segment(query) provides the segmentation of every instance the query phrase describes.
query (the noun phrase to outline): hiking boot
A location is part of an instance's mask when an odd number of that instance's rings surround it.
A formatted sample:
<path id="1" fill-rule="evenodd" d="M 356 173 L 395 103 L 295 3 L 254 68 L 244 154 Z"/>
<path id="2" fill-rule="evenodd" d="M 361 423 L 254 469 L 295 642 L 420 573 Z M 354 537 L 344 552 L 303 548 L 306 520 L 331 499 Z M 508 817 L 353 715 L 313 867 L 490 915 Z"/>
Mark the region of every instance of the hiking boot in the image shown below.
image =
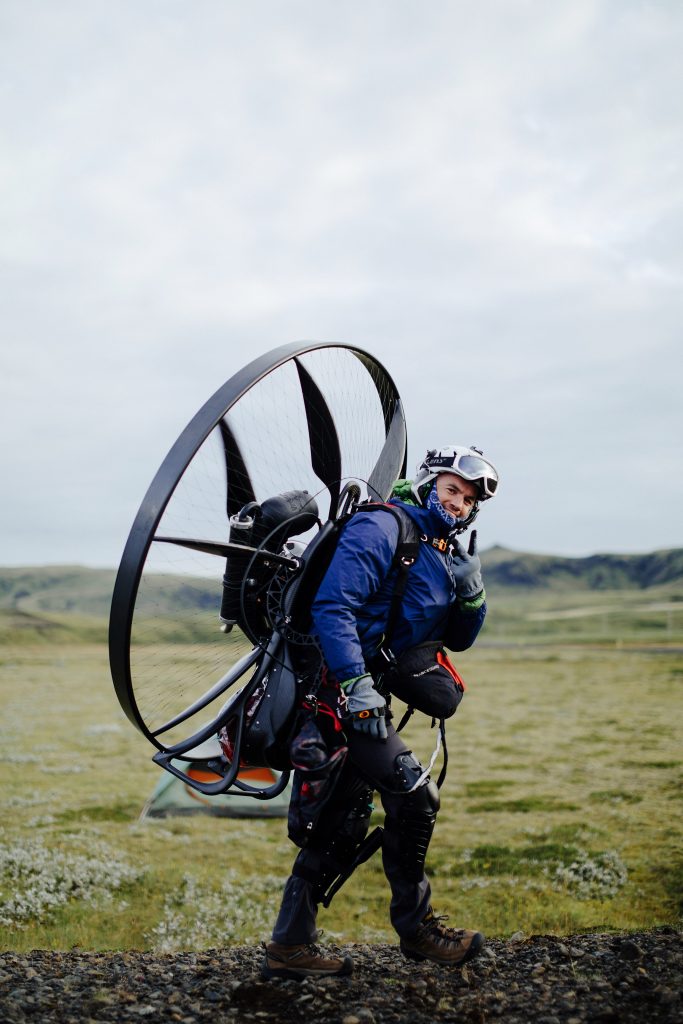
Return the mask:
<path id="1" fill-rule="evenodd" d="M 315 944 L 283 945 L 271 941 L 265 947 L 265 955 L 261 970 L 261 976 L 265 979 L 281 978 L 290 979 L 301 979 L 307 977 L 344 976 L 351 974 L 353 965 L 351 957 L 347 955 L 342 958 L 324 956 Z"/>
<path id="2" fill-rule="evenodd" d="M 455 929 L 444 926 L 441 922 L 447 920 L 447 915 L 436 916 L 431 908 L 411 938 L 401 938 L 400 949 L 405 956 L 418 961 L 427 960 L 447 966 L 455 966 L 463 964 L 478 954 L 485 944 L 484 936 L 479 932 L 462 929 Z"/>

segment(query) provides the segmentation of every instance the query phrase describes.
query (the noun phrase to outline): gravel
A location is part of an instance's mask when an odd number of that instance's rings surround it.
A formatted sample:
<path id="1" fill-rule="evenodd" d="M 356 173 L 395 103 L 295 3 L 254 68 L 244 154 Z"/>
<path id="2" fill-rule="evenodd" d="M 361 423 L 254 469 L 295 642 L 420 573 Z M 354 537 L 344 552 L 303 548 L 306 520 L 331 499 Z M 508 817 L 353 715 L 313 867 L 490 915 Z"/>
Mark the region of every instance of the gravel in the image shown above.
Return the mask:
<path id="1" fill-rule="evenodd" d="M 157 954 L 136 952 L 34 951 L 27 954 L 0 953 L 0 1008 L 4 1022 L 51 1021 L 78 1024 L 91 1021 L 142 1022 L 149 1020 L 187 1024 L 229 1021 L 302 1022 L 324 1021 L 328 1024 L 426 1024 L 444 1022 L 481 1024 L 498 1020 L 507 1024 L 611 1024 L 683 1022 L 683 932 L 670 928 L 626 935 L 600 934 L 565 937 L 516 935 L 507 941 L 489 941 L 480 957 L 460 970 L 406 961 L 394 945 L 356 945 L 346 947 L 355 961 L 351 978 L 263 982 L 258 974 L 263 952 L 259 947 L 235 947 L 198 953 Z"/>

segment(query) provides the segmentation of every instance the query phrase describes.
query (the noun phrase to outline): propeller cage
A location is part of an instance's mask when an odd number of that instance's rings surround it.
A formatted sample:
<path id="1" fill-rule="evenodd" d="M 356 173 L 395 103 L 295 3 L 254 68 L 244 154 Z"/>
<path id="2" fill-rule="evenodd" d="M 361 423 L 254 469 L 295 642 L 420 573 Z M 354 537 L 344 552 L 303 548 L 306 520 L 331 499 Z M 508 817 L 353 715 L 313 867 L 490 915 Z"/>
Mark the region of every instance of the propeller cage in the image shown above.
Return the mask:
<path id="1" fill-rule="evenodd" d="M 387 500 L 394 481 L 406 473 L 406 430 L 401 398 L 387 371 L 371 354 L 352 346 L 299 342 L 276 349 L 248 364 L 223 385 L 195 415 L 170 450 L 149 487 L 132 526 L 119 567 L 112 600 L 109 635 L 110 668 L 117 696 L 126 716 L 157 749 L 154 762 L 206 795 L 222 793 L 268 799 L 285 789 L 289 775 L 288 741 L 295 718 L 303 678 L 296 670 L 306 643 L 309 660 L 320 656 L 310 636 L 309 606 L 337 540 L 339 523 L 364 489 L 371 500 Z M 198 592 L 196 642 L 174 654 L 158 655 L 167 636 L 177 644 L 176 617 L 185 614 L 193 590 Z M 267 766 L 283 772 L 275 785 L 261 789 L 237 778 L 244 765 Z M 175 568 L 188 558 L 221 559 L 217 576 L 200 562 L 201 590 L 192 569 Z M 215 773 L 216 782 L 199 781 L 182 770 L 185 761 Z M 223 634 L 210 630 L 218 609 L 218 592 L 212 607 L 207 576 L 217 581 Z M 221 734 L 223 756 L 200 757 L 198 747 Z M 201 721 L 206 708 L 211 716 L 185 740 L 170 742 L 184 724 Z M 211 478 L 207 443 L 217 438 L 218 468 Z M 203 529 L 200 511 L 216 508 L 215 528 Z M 326 497 L 323 523 L 314 497 L 318 480 Z M 189 501 L 187 522 L 174 513 L 184 493 Z M 184 579 L 181 601 L 164 592 Z M 271 490 L 265 482 L 275 466 L 279 482 Z M 318 531 L 302 551 L 306 533 L 317 526 Z M 224 664 L 226 671 L 217 679 L 213 664 Z M 300 489 L 286 490 L 289 481 Z"/>
<path id="2" fill-rule="evenodd" d="M 288 740 L 296 717 L 298 687 L 287 645 L 276 636 L 249 682 L 227 701 L 217 718 L 197 734 L 167 750 L 158 752 L 153 759 L 157 764 L 205 795 L 226 794 L 233 786 L 240 793 L 268 800 L 283 791 L 289 780 Z M 283 773 L 273 786 L 261 790 L 238 779 L 240 769 L 251 766 L 270 767 Z M 224 755 L 219 758 L 186 758 L 193 749 L 217 734 Z M 200 782 L 183 771 L 175 762 L 185 758 L 219 776 L 215 783 Z"/>

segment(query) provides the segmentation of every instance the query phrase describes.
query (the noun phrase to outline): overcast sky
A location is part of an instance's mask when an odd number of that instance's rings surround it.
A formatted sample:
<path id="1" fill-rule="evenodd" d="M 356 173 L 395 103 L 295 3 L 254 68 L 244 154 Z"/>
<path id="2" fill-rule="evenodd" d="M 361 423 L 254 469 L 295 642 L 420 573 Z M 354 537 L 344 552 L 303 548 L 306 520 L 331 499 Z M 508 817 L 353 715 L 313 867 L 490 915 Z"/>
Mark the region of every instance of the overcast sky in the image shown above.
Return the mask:
<path id="1" fill-rule="evenodd" d="M 683 545 L 681 432 L 683 6 L 668 0 L 557 0 L 428 0 L 302 0 L 116 0 L 3 0 L 0 4 L 0 295 L 2 314 L 2 500 L 0 504 L 0 564 L 117 564 L 136 510 L 163 456 L 200 405 L 244 363 L 273 347 L 302 338 L 360 345 L 385 362 L 405 399 L 413 467 L 428 446 L 456 441 L 478 444 L 500 468 L 502 488 L 478 519 L 480 543 L 564 554 L 642 551 Z"/>

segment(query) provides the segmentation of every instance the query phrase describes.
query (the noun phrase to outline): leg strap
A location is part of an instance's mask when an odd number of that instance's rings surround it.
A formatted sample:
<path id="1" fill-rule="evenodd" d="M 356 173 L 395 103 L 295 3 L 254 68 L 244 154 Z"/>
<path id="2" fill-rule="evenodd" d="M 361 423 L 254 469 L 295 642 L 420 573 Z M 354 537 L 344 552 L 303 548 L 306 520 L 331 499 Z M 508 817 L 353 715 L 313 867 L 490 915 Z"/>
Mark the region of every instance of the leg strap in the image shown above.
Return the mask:
<path id="1" fill-rule="evenodd" d="M 315 901 L 328 905 L 334 894 L 356 867 L 370 856 L 381 844 L 381 835 L 366 846 L 363 845 L 372 811 L 372 790 L 363 783 L 352 786 L 351 801 L 344 806 L 337 805 L 326 817 L 324 824 L 315 831 L 308 844 L 297 856 L 292 874 L 313 884 Z"/>

